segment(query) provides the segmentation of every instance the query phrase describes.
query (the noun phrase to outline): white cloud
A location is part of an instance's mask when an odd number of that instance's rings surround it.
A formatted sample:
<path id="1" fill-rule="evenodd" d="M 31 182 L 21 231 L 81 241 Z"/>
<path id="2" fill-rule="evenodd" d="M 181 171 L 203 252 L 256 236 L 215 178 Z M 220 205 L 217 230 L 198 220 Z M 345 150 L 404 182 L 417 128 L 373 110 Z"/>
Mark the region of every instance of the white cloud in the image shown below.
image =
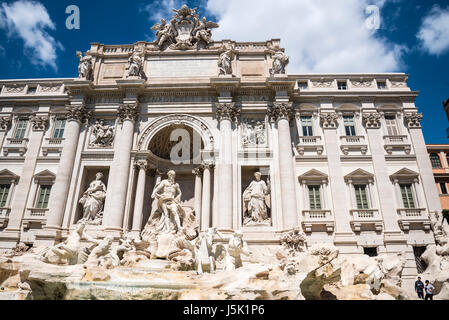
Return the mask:
<path id="1" fill-rule="evenodd" d="M 370 1 L 366 0 L 273 0 L 208 0 L 207 10 L 219 18 L 220 28 L 214 30 L 214 39 L 231 39 L 239 41 L 262 41 L 274 38 L 281 38 L 281 46 L 286 47 L 286 52 L 290 57 L 289 73 L 308 72 L 326 73 L 337 72 L 385 72 L 398 71 L 402 68 L 401 57 L 405 47 L 391 43 L 376 36 L 376 31 L 366 28 L 367 15 L 364 10 L 373 3 L 381 8 L 387 0 Z"/>
<path id="2" fill-rule="evenodd" d="M 166 19 L 164 20 L 170 21 L 174 13 L 171 9 L 179 9 L 184 4 L 182 0 L 165 0 L 163 1 L 150 3 L 143 8 L 142 11 L 146 11 L 149 15 L 149 20 L 152 22 L 157 22 L 159 23 L 161 19 Z"/>
<path id="3" fill-rule="evenodd" d="M 431 10 L 428 15 L 424 18 L 419 33 L 418 31 L 417 37 L 421 43 L 422 49 L 430 54 L 439 55 L 446 52 L 449 48 L 449 6 L 445 9 L 441 9 L 437 4 Z"/>
<path id="4" fill-rule="evenodd" d="M 29 57 L 31 61 L 34 65 L 44 66 L 49 66 L 57 70 L 56 60 L 57 58 L 57 50 L 63 50 L 63 46 L 48 33 L 48 30 L 55 30 L 56 28 L 45 7 L 40 2 L 25 0 L 19 0 L 9 4 L 3 3 L 0 8 L 0 28 L 5 29 L 8 33 L 8 37 L 18 37 L 24 41 L 25 54 Z"/>

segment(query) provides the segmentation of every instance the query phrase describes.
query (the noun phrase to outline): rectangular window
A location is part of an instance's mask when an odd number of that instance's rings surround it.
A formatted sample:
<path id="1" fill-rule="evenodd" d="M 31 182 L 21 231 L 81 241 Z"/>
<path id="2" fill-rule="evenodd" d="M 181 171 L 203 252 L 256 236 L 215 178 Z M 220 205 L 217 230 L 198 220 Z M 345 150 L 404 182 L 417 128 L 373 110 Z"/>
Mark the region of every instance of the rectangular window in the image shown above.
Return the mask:
<path id="1" fill-rule="evenodd" d="M 309 196 L 310 210 L 320 210 L 322 209 L 321 198 L 320 186 L 309 186 L 308 188 L 309 192 Z"/>
<path id="2" fill-rule="evenodd" d="M 369 206 L 368 198 L 367 185 L 354 185 L 355 192 L 356 198 L 357 209 L 370 209 Z"/>
<path id="3" fill-rule="evenodd" d="M 347 90 L 347 82 L 345 81 L 339 81 L 338 84 L 338 90 Z"/>
<path id="4" fill-rule="evenodd" d="M 65 119 L 57 119 L 55 123 L 55 127 L 54 131 L 53 138 L 58 139 L 59 139 L 63 138 L 65 129 L 66 121 Z"/>
<path id="5" fill-rule="evenodd" d="M 10 191 L 11 185 L 0 185 L 0 208 L 5 208 L 7 205 L 8 196 Z"/>
<path id="6" fill-rule="evenodd" d="M 26 119 L 19 119 L 17 125 L 14 137 L 16 139 L 24 139 L 25 137 L 26 132 L 28 124 L 28 120 Z"/>
<path id="7" fill-rule="evenodd" d="M 49 199 L 51 191 L 52 186 L 48 185 L 41 185 L 40 188 L 38 197 L 36 205 L 37 210 L 38 209 L 47 209 L 48 207 Z"/>
<path id="8" fill-rule="evenodd" d="M 446 195 L 448 194 L 447 190 L 446 183 L 440 183 L 441 194 Z"/>
<path id="9" fill-rule="evenodd" d="M 31 95 L 32 95 L 36 94 L 37 88 L 38 87 L 30 87 L 29 86 L 28 91 L 27 93 Z"/>
<path id="10" fill-rule="evenodd" d="M 384 81 L 377 81 L 377 83 L 378 89 L 382 90 L 386 89 L 386 82 Z"/>
<path id="11" fill-rule="evenodd" d="M 402 200 L 403 200 L 404 208 L 409 209 L 414 209 L 415 207 L 415 201 L 413 196 L 412 185 L 410 184 L 402 184 L 400 185 Z"/>
<path id="12" fill-rule="evenodd" d="M 395 116 L 385 116 L 386 125 L 388 134 L 390 136 L 398 136 L 399 134 L 399 133 Z"/>
<path id="13" fill-rule="evenodd" d="M 301 117 L 301 124 L 303 132 L 303 136 L 308 137 L 313 136 L 313 121 L 311 116 L 303 116 L 305 117 Z"/>
<path id="14" fill-rule="evenodd" d="M 426 251 L 427 247 L 421 246 L 413 246 L 414 255 L 417 268 L 418 274 L 422 274 L 427 269 L 427 265 L 421 258 L 424 252 Z"/>
<path id="15" fill-rule="evenodd" d="M 346 136 L 356 136 L 355 125 L 354 116 L 345 116 L 343 117 L 344 121 L 345 132 Z"/>

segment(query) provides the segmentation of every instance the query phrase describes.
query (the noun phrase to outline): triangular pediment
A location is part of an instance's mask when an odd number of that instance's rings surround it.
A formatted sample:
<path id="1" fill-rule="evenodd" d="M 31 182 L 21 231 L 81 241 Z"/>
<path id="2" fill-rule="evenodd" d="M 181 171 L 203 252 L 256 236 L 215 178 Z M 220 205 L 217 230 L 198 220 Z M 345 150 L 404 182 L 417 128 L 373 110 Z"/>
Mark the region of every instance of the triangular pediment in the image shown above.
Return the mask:
<path id="1" fill-rule="evenodd" d="M 10 171 L 6 169 L 0 171 L 0 178 L 1 180 L 5 180 L 5 179 L 17 181 L 19 178 L 19 176 Z"/>
<path id="2" fill-rule="evenodd" d="M 354 180 L 366 180 L 373 181 L 374 179 L 374 175 L 362 169 L 358 169 L 345 176 L 345 181 Z"/>
<path id="3" fill-rule="evenodd" d="M 311 169 L 311 170 L 300 176 L 299 175 L 299 179 L 302 183 L 302 181 L 328 181 L 328 175 L 325 174 L 315 169 Z"/>
<path id="4" fill-rule="evenodd" d="M 419 173 L 407 168 L 403 168 L 390 176 L 390 177 L 392 180 L 411 179 L 416 179 L 419 177 Z"/>
<path id="5" fill-rule="evenodd" d="M 56 177 L 56 175 L 52 172 L 48 170 L 44 170 L 34 176 L 35 179 L 55 179 Z"/>

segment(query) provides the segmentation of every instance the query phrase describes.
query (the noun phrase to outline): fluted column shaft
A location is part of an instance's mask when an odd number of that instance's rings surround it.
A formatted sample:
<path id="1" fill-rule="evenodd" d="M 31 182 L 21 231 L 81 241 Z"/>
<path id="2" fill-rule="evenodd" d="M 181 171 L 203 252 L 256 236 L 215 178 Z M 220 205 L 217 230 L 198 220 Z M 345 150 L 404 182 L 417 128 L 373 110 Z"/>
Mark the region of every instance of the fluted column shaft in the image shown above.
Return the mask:
<path id="1" fill-rule="evenodd" d="M 218 228 L 222 229 L 231 230 L 233 229 L 233 188 L 232 143 L 232 121 L 238 113 L 235 107 L 234 103 L 222 103 L 217 105 L 217 113 L 220 123 L 221 145 L 220 167 L 219 202 L 218 224 Z"/>
<path id="2" fill-rule="evenodd" d="M 212 164 L 205 164 L 203 174 L 203 192 L 202 203 L 201 226 L 201 230 L 203 231 L 211 227 L 211 172 Z"/>
<path id="3" fill-rule="evenodd" d="M 195 176 L 195 181 L 194 200 L 194 206 L 195 214 L 197 218 L 201 217 L 202 195 L 202 167 L 197 167 L 199 168 L 195 168 L 192 172 Z"/>
<path id="4" fill-rule="evenodd" d="M 53 187 L 49 202 L 49 211 L 47 219 L 47 224 L 45 229 L 60 229 L 63 222 L 67 199 L 68 195 L 78 146 L 82 123 L 88 115 L 83 105 L 68 107 L 68 116 L 66 128 L 64 134 L 65 139 L 64 146 L 62 151 L 55 183 Z"/>
<path id="5" fill-rule="evenodd" d="M 136 163 L 136 167 L 138 170 L 138 178 L 136 192 L 135 205 L 133 219 L 132 231 L 139 232 L 141 231 L 142 225 L 143 214 L 145 194 L 146 177 L 147 177 L 146 173 L 148 168 L 148 163 L 144 160 L 140 160 Z"/>
<path id="6" fill-rule="evenodd" d="M 122 231 L 123 227 L 123 222 L 125 210 L 128 185 L 131 161 L 131 153 L 133 145 L 134 129 L 137 116 L 137 105 L 133 104 L 121 106 L 119 110 L 119 117 L 122 122 L 122 127 L 119 141 L 114 153 L 114 160 L 111 168 L 112 178 L 108 192 L 105 205 L 105 214 L 103 224 L 106 230 L 117 231 Z"/>
<path id="7" fill-rule="evenodd" d="M 298 224 L 295 182 L 295 171 L 293 163 L 292 143 L 290 129 L 290 119 L 292 112 L 292 107 L 291 103 L 275 103 L 271 110 L 270 110 L 272 118 L 277 121 L 278 133 L 279 159 L 281 194 L 283 225 L 283 229 L 289 229 L 297 226 Z"/>

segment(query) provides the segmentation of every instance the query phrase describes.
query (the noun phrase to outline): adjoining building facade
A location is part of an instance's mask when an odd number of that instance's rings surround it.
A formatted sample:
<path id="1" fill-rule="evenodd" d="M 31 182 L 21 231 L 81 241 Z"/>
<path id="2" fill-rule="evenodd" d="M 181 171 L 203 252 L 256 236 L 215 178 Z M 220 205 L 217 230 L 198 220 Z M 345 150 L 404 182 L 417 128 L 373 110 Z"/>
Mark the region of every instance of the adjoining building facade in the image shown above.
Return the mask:
<path id="1" fill-rule="evenodd" d="M 435 179 L 436 188 L 439 195 L 440 200 L 442 208 L 443 209 L 449 210 L 449 194 L 448 190 L 449 186 L 449 144 L 428 144 L 427 147 Z"/>
<path id="2" fill-rule="evenodd" d="M 151 192 L 169 170 L 174 170 L 181 190 L 183 205 L 193 208 L 202 230 L 214 226 L 224 233 L 241 229 L 250 247 L 278 246 L 281 233 L 299 226 L 306 233 L 309 245 L 319 242 L 333 242 L 343 254 L 366 253 L 372 255 L 383 252 L 405 254 L 407 261 L 403 276 L 410 279 L 417 274 L 414 251 L 435 242 L 428 215 L 442 211 L 420 123 L 422 117 L 414 102 L 418 94 L 407 86 L 407 74 L 287 74 L 288 58 L 277 39 L 261 42 L 210 41 L 212 24 L 198 21 L 180 10 L 175 24 L 154 26 L 158 33 L 156 43 L 140 42 L 130 45 L 106 45 L 94 43 L 85 55 L 80 54 L 79 79 L 59 79 L 2 80 L 0 98 L 0 248 L 13 249 L 19 241 L 35 246 L 62 241 L 81 218 L 92 218 L 87 232 L 100 237 L 110 233 L 117 238 L 124 232 L 139 234 L 148 220 L 152 205 Z M 257 220 L 250 212 L 252 185 L 262 186 L 264 196 Z M 182 146 L 182 163 L 174 163 L 173 158 L 179 156 L 178 143 L 185 133 L 191 142 Z M 260 172 L 263 183 L 253 185 L 255 172 Z"/>

